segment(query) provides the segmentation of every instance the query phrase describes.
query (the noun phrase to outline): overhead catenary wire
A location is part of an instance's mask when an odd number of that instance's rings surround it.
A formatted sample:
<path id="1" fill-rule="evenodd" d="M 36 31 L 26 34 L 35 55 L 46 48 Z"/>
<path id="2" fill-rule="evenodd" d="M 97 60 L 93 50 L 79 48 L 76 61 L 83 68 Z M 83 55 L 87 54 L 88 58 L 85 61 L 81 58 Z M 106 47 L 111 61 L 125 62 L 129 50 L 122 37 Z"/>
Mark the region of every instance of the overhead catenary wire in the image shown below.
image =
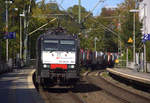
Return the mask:
<path id="1" fill-rule="evenodd" d="M 104 0 L 99 0 L 98 2 L 90 12 L 86 15 L 84 19 L 86 19 L 89 15 L 90 17 L 91 11 L 92 13 L 101 2 L 104 2 Z"/>
<path id="2" fill-rule="evenodd" d="M 62 6 L 61 4 L 63 3 L 63 0 L 62 1 L 60 5 L 56 0 L 56 2 L 60 8 L 64 10 L 65 12 L 65 10 Z M 72 15 L 67 12 L 66 12 L 73 20 L 74 17 Z"/>
<path id="3" fill-rule="evenodd" d="M 120 42 L 121 40 L 121 39 L 119 35 L 120 34 L 118 34 L 106 26 L 99 22 L 98 23 L 99 25 L 105 29 L 111 32 L 116 36 L 119 37 Z M 92 18 L 91 20 L 92 20 L 97 23 L 97 21 Z"/>
<path id="4" fill-rule="evenodd" d="M 32 35 L 34 33 L 47 25 L 52 22 L 56 20 L 58 18 L 55 18 L 51 20 L 45 24 L 36 29 L 28 34 L 28 36 Z"/>
<path id="5" fill-rule="evenodd" d="M 93 12 L 100 3 L 106 1 L 104 0 L 99 0 L 98 2 L 91 11 L 87 14 L 83 20 L 87 18 L 89 15 L 90 17 L 91 12 Z M 60 4 L 56 1 L 56 2 L 61 9 L 65 10 L 62 6 L 62 4 L 64 0 L 62 0 Z M 66 12 L 73 20 L 74 17 L 72 15 L 67 12 Z"/>
<path id="6" fill-rule="evenodd" d="M 46 18 L 50 17 L 48 18 L 52 17 L 53 19 L 53 16 L 57 17 L 55 16 L 60 16 L 69 15 L 67 14 L 41 14 L 43 15 L 40 14 L 38 15 L 33 16 L 31 17 L 37 18 L 37 17 L 42 18 Z"/>
<path id="7" fill-rule="evenodd" d="M 35 30 L 29 33 L 28 36 L 32 35 L 34 33 L 47 25 L 51 22 L 55 21 L 57 18 L 55 18 L 51 20 L 45 24 L 41 26 Z M 61 2 L 61 4 L 59 4 L 56 0 L 56 2 L 60 8 L 61 7 L 64 11 L 65 10 L 61 5 L 63 2 L 63 0 Z M 73 20 L 74 17 L 68 13 L 66 11 L 67 15 L 69 15 Z M 63 13 L 63 15 L 64 15 L 64 14 Z"/>

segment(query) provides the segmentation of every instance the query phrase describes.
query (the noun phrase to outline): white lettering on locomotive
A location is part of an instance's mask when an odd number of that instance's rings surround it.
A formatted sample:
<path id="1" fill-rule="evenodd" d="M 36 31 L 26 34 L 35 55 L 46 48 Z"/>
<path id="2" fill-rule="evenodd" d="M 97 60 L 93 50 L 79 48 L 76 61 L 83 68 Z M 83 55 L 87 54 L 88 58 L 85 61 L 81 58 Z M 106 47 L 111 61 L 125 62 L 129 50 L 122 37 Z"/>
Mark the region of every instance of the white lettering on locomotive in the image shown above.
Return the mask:
<path id="1" fill-rule="evenodd" d="M 76 56 L 75 52 L 71 52 L 61 51 L 52 51 L 54 52 L 48 51 L 42 51 L 42 60 L 43 64 L 75 64 L 76 62 L 76 57 L 75 54 Z"/>

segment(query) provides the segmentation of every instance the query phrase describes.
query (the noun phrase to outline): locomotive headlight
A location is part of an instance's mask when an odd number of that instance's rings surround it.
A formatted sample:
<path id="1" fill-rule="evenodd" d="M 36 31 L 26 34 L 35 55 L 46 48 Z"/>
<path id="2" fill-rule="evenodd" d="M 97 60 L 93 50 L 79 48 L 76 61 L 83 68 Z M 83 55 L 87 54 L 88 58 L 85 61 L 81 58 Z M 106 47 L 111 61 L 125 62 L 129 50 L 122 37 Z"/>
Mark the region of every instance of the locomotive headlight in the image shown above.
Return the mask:
<path id="1" fill-rule="evenodd" d="M 75 65 L 68 65 L 68 68 L 75 68 Z"/>
<path id="2" fill-rule="evenodd" d="M 46 66 L 44 63 L 43 68 L 47 68 L 47 64 Z"/>
<path id="3" fill-rule="evenodd" d="M 43 68 L 49 68 L 50 66 L 45 64 L 44 63 Z"/>
<path id="4" fill-rule="evenodd" d="M 75 65 L 71 65 L 71 68 L 75 68 Z"/>

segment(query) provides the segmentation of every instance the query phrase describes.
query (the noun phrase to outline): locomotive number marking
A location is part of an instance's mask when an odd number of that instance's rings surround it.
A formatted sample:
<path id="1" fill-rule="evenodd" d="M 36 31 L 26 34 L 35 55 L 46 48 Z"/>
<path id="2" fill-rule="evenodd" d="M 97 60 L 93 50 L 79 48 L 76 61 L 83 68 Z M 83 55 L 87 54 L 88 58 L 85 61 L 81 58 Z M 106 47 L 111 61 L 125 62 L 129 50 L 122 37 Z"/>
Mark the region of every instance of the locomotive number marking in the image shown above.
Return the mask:
<path id="1" fill-rule="evenodd" d="M 56 59 L 60 59 L 60 57 L 56 57 Z"/>

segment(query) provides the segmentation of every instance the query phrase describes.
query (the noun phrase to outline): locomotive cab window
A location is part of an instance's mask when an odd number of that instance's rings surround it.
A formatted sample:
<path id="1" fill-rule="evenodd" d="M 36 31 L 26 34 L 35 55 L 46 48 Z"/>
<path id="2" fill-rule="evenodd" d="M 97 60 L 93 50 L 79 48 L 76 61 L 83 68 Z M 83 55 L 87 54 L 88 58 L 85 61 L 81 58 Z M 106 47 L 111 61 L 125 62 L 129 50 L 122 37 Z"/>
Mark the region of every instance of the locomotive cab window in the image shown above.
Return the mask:
<path id="1" fill-rule="evenodd" d="M 75 51 L 76 50 L 75 47 L 75 41 L 73 40 L 60 40 L 60 49 L 63 50 Z"/>
<path id="2" fill-rule="evenodd" d="M 44 40 L 43 43 L 44 41 L 43 48 L 45 51 L 54 50 L 58 50 L 58 46 L 59 42 L 58 40 Z"/>
<path id="3" fill-rule="evenodd" d="M 62 40 L 61 39 L 60 44 L 73 45 L 75 44 L 74 41 L 75 40 Z"/>

